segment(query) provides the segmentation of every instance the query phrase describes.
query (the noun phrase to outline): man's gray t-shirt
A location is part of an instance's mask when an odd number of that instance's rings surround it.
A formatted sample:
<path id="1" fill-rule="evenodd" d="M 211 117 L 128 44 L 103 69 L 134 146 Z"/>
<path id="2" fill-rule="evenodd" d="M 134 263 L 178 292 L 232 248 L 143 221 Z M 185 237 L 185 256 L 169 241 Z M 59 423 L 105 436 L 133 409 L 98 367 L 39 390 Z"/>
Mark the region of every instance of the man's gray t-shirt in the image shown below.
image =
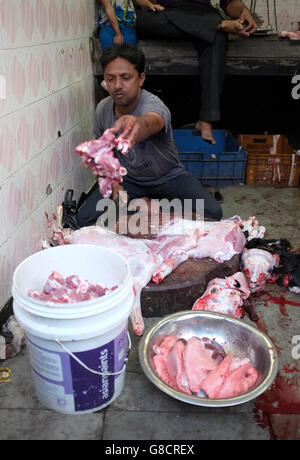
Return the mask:
<path id="1" fill-rule="evenodd" d="M 136 143 L 132 149 L 125 155 L 115 150 L 115 155 L 119 160 L 121 165 L 127 169 L 127 175 L 124 179 L 129 182 L 139 185 L 146 186 L 158 185 L 187 173 L 186 172 L 179 159 L 177 147 L 174 143 L 170 111 L 162 101 L 156 96 L 145 90 L 142 90 L 138 101 L 136 105 L 130 113 L 135 116 L 141 116 L 148 112 L 154 112 L 160 114 L 165 121 L 165 127 L 158 133 L 151 136 L 143 141 Z M 116 121 L 113 99 L 110 96 L 100 101 L 97 107 L 94 122 L 94 134 L 96 138 L 100 137 L 106 129 L 113 127 Z"/>

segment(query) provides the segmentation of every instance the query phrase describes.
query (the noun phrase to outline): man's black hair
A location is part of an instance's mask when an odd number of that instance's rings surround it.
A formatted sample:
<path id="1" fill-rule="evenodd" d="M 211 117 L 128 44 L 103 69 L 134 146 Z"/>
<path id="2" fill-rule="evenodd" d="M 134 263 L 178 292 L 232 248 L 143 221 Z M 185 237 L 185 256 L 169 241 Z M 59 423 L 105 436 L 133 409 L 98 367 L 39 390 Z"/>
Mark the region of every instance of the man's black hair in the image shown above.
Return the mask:
<path id="1" fill-rule="evenodd" d="M 145 67 L 145 55 L 140 49 L 133 45 L 125 43 L 125 44 L 118 45 L 116 44 L 109 47 L 103 52 L 101 59 L 101 64 L 104 72 L 107 65 L 113 60 L 119 57 L 127 60 L 133 64 L 139 75 L 143 74 Z"/>

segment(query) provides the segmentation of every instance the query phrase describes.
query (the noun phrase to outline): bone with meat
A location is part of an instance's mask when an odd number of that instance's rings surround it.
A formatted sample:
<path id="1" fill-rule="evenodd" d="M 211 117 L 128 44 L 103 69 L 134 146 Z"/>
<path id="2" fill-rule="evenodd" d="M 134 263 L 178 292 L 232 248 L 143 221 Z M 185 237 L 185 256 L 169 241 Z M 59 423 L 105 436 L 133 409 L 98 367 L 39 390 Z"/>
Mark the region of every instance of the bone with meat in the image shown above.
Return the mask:
<path id="1" fill-rule="evenodd" d="M 239 224 L 242 230 L 247 236 L 247 241 L 250 241 L 256 238 L 260 239 L 264 237 L 266 229 L 264 226 L 259 226 L 259 222 L 255 216 L 251 216 L 246 220 L 240 220 Z"/>
<path id="2" fill-rule="evenodd" d="M 106 198 L 111 196 L 112 190 L 112 185 L 115 183 L 121 183 L 123 180 L 123 176 L 127 174 L 127 170 L 121 166 L 118 159 L 114 155 L 114 149 L 120 150 L 124 154 L 128 153 L 130 146 L 130 144 L 128 140 L 121 137 L 122 136 L 117 137 L 112 133 L 110 129 L 107 129 L 99 139 L 92 140 L 82 143 L 76 147 L 75 152 L 77 154 L 81 157 L 83 164 L 90 169 L 95 175 L 99 176 L 98 182 L 101 194 Z"/>
<path id="3" fill-rule="evenodd" d="M 242 272 L 237 272 L 232 276 L 224 279 L 218 278 L 214 279 L 209 282 L 205 291 L 201 297 L 194 303 L 193 310 L 202 310 L 215 312 L 228 315 L 233 317 L 240 318 L 243 316 L 243 312 L 242 307 L 245 299 L 246 299 L 250 296 L 250 292 L 246 278 Z"/>
<path id="4" fill-rule="evenodd" d="M 61 303 L 72 303 L 85 301 L 95 299 L 103 296 L 107 293 L 117 289 L 117 285 L 109 289 L 101 286 L 92 281 L 82 279 L 77 275 L 72 275 L 65 278 L 60 273 L 53 271 L 49 276 L 44 286 L 43 291 L 32 289 L 29 290 L 29 296 L 36 299 L 48 302 Z"/>

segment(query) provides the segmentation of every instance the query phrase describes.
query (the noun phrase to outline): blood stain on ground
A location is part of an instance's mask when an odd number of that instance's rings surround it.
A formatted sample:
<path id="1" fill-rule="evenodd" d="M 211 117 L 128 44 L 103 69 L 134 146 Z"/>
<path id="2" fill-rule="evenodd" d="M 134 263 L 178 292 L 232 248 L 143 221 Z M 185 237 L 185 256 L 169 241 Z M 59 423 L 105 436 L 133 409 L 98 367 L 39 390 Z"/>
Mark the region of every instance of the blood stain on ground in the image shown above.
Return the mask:
<path id="1" fill-rule="evenodd" d="M 270 292 L 263 292 L 256 294 L 255 298 L 259 298 L 265 296 L 267 296 L 267 298 L 264 305 L 267 306 L 268 302 L 270 302 L 279 306 L 280 312 L 281 312 L 283 316 L 289 317 L 289 316 L 286 309 L 286 305 L 300 307 L 300 302 L 296 302 L 294 301 L 288 300 L 282 295 L 278 297 L 273 296 Z"/>
<path id="2" fill-rule="evenodd" d="M 300 367 L 298 367 L 298 363 L 294 364 L 287 363 L 282 365 L 282 371 L 277 376 L 270 388 L 267 390 L 255 400 L 254 417 L 255 423 L 265 429 L 269 429 L 271 439 L 300 439 L 300 423 L 299 419 L 300 409 Z M 275 296 L 268 292 L 262 292 L 255 295 L 255 299 L 262 298 L 265 307 L 270 303 L 278 305 L 280 313 L 286 318 L 290 318 L 286 308 L 287 305 L 291 306 L 300 307 L 300 303 L 286 299 L 284 295 Z M 259 318 L 257 325 L 259 329 L 269 336 L 268 327 L 264 319 Z M 279 355 L 282 350 L 276 343 L 276 338 L 270 337 Z"/>

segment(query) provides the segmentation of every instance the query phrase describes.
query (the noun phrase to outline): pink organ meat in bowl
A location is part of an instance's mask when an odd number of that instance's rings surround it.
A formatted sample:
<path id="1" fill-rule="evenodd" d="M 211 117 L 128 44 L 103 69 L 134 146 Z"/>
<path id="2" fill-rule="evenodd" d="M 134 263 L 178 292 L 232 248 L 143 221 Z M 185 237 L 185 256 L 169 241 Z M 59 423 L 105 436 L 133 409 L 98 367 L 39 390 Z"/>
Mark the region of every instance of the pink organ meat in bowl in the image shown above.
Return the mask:
<path id="1" fill-rule="evenodd" d="M 257 397 L 269 388 L 278 373 L 278 356 L 273 344 L 267 335 L 245 321 L 212 312 L 202 311 L 183 311 L 165 317 L 144 334 L 139 346 L 139 357 L 142 369 L 151 382 L 162 391 L 176 399 L 191 404 L 210 407 L 226 407 L 245 403 Z"/>

